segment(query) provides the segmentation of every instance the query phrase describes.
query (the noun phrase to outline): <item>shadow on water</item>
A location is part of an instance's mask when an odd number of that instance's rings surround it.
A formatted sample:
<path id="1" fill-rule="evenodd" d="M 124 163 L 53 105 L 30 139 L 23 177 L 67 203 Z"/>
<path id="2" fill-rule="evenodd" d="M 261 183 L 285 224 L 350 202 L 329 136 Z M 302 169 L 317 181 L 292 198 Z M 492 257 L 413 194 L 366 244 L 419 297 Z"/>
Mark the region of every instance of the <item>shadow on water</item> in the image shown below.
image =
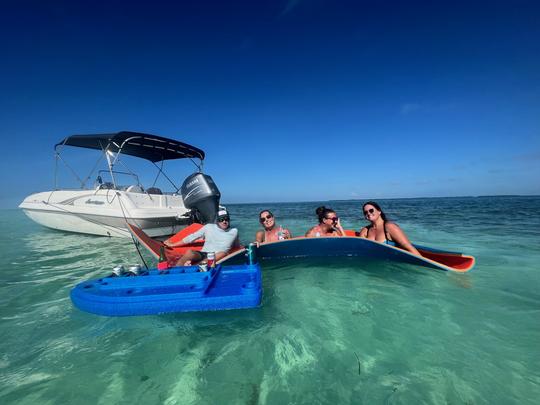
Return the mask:
<path id="1" fill-rule="evenodd" d="M 139 317 L 117 318 L 113 321 L 91 315 L 80 315 L 80 317 L 91 317 L 102 323 L 101 333 L 109 334 L 116 329 L 140 329 L 141 321 L 154 331 L 171 332 L 181 335 L 194 334 L 200 337 L 222 336 L 223 337 L 235 335 L 240 332 L 249 333 L 270 327 L 283 321 L 283 308 L 299 304 L 291 301 L 293 297 L 280 295 L 283 288 L 289 288 L 302 290 L 311 285 L 327 290 L 332 288 L 332 280 L 350 281 L 351 285 L 382 282 L 392 288 L 402 287 L 412 290 L 425 279 L 436 278 L 437 274 L 429 274 L 434 270 L 376 260 L 360 260 L 356 258 L 314 258 L 308 259 L 278 260 L 266 261 L 262 263 L 263 281 L 263 297 L 260 307 L 249 309 L 187 313 L 178 313 Z M 94 327 L 95 334 L 99 329 Z"/>

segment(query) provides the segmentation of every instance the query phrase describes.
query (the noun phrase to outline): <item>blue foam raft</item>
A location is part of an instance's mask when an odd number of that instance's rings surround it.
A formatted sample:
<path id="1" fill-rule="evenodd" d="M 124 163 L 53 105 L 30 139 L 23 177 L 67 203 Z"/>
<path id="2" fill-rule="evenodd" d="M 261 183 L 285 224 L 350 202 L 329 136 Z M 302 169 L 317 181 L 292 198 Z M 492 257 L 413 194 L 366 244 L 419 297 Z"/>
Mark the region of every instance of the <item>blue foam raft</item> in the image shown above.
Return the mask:
<path id="1" fill-rule="evenodd" d="M 245 264 L 228 266 L 219 265 L 207 272 L 198 272 L 198 266 L 178 267 L 172 268 L 165 271 L 151 270 L 144 274 L 131 277 L 105 277 L 80 283 L 71 290 L 71 299 L 74 305 L 81 310 L 99 315 L 112 316 L 125 316 L 197 311 L 213 311 L 258 307 L 261 301 L 262 291 L 260 266 L 256 264 Z"/>

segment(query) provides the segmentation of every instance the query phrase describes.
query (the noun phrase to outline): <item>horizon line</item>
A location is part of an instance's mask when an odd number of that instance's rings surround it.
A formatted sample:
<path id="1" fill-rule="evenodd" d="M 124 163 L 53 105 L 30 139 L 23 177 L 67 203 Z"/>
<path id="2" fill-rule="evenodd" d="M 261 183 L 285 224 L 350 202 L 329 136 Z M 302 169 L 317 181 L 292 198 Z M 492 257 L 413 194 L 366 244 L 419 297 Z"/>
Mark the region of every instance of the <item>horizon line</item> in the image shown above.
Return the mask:
<path id="1" fill-rule="evenodd" d="M 361 201 L 399 200 L 422 199 L 464 198 L 477 198 L 500 197 L 540 197 L 540 194 L 495 194 L 493 195 L 480 195 L 472 196 L 474 195 L 452 196 L 440 196 L 418 197 L 395 197 L 373 198 L 364 198 L 341 199 L 313 200 L 291 201 L 283 201 L 279 202 L 275 201 L 265 202 L 267 201 L 253 202 L 219 202 L 222 204 L 249 205 L 247 204 L 280 204 L 301 203 L 324 202 L 338 202 Z"/>

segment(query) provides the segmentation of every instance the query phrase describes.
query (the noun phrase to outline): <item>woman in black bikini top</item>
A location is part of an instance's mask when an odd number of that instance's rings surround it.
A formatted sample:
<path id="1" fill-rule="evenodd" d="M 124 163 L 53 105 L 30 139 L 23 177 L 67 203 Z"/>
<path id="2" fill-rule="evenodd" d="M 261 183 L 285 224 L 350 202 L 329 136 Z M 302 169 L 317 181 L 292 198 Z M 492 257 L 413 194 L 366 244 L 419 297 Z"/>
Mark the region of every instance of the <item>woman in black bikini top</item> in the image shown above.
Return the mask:
<path id="1" fill-rule="evenodd" d="M 368 239 L 383 243 L 389 244 L 389 241 L 395 242 L 396 246 L 413 254 L 421 256 L 417 249 L 413 246 L 405 234 L 397 224 L 388 221 L 386 216 L 380 207 L 376 202 L 370 201 L 364 204 L 362 208 L 364 216 L 371 224 L 361 229 L 359 236 Z"/>

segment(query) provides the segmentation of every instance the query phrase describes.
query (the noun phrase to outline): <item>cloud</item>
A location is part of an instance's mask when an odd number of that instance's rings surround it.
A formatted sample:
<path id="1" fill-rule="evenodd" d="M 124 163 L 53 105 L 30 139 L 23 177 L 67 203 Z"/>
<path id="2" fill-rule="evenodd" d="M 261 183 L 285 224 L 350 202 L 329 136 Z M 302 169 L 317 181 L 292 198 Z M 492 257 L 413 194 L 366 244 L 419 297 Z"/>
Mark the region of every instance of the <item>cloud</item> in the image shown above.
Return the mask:
<path id="1" fill-rule="evenodd" d="M 421 104 L 415 103 L 406 103 L 401 105 L 400 109 L 400 113 L 403 115 L 407 115 L 420 110 L 423 108 Z"/>
<path id="2" fill-rule="evenodd" d="M 285 6 L 285 7 L 281 13 L 281 15 L 285 15 L 289 13 L 295 8 L 297 7 L 300 2 L 300 0 L 289 0 Z"/>
<path id="3" fill-rule="evenodd" d="M 513 157 L 515 160 L 524 161 L 533 161 L 540 160 L 540 151 L 536 151 L 534 152 L 523 154 L 513 156 Z"/>
<path id="4" fill-rule="evenodd" d="M 488 172 L 490 174 L 498 174 L 506 172 L 508 170 L 506 170 L 499 168 L 495 168 L 493 169 L 489 169 Z"/>
<path id="5" fill-rule="evenodd" d="M 251 38 L 244 38 L 240 43 L 239 48 L 243 50 L 249 50 L 253 48 L 255 43 L 255 41 Z"/>
<path id="6" fill-rule="evenodd" d="M 439 104 L 427 103 L 405 103 L 400 106 L 400 115 L 406 115 L 418 112 L 431 113 L 439 113 L 449 111 L 454 109 L 458 106 L 454 103 L 443 103 Z"/>

